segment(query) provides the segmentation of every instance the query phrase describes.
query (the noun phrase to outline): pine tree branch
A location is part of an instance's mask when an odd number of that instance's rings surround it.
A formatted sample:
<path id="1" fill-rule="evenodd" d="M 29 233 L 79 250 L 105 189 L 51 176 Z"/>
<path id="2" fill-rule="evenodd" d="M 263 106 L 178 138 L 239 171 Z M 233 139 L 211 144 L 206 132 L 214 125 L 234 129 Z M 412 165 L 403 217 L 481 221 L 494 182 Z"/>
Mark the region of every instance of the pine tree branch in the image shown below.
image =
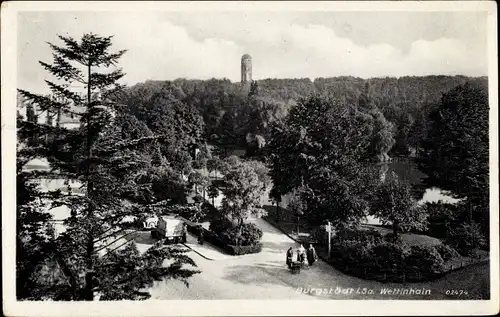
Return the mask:
<path id="1" fill-rule="evenodd" d="M 110 250 L 105 254 L 102 256 L 104 257 L 108 255 L 109 254 L 113 254 L 111 253 L 118 249 L 127 244 L 132 243 L 134 242 L 132 241 L 125 241 L 125 242 L 114 248 Z"/>
<path id="2" fill-rule="evenodd" d="M 18 91 L 24 98 L 28 100 L 32 103 L 39 106 L 41 112 L 48 111 L 54 113 L 58 111 L 62 113 L 80 116 L 83 114 L 81 113 L 72 111 L 68 108 L 69 104 L 68 103 L 64 103 L 57 101 L 52 98 L 48 96 L 38 94 L 34 94 L 24 90 L 18 88 Z"/>
<path id="3" fill-rule="evenodd" d="M 105 235 L 100 237 L 100 238 L 94 240 L 94 243 L 96 243 L 103 240 L 107 239 L 107 238 L 115 235 L 121 232 L 128 230 L 128 228 L 122 228 L 110 234 Z M 103 233 L 101 234 L 104 234 L 108 232 L 113 229 L 116 229 L 115 226 L 113 226 L 109 229 L 108 229 Z"/>
<path id="4" fill-rule="evenodd" d="M 85 57 L 82 50 L 81 46 L 71 37 L 63 37 L 65 36 L 57 36 L 63 41 L 67 48 L 60 47 L 48 42 L 47 43 L 51 48 L 55 52 L 59 54 L 60 56 L 79 63 L 86 66 L 89 64 Z"/>
<path id="5" fill-rule="evenodd" d="M 78 294 L 78 285 L 77 280 L 75 275 L 72 271 L 62 255 L 58 250 L 56 246 L 54 244 L 54 250 L 53 250 L 56 256 L 58 264 L 59 264 L 64 275 L 67 277 L 71 287 L 73 295 L 74 294 Z"/>
<path id="6" fill-rule="evenodd" d="M 92 81 L 94 87 L 102 89 L 109 86 L 113 84 L 120 79 L 125 75 L 122 71 L 123 70 L 119 69 L 107 74 L 101 73 L 92 73 L 91 78 L 91 83 Z"/>
<path id="7" fill-rule="evenodd" d="M 82 77 L 82 72 L 73 66 L 69 63 L 59 54 L 52 53 L 54 62 L 53 66 L 44 62 L 40 61 L 39 62 L 43 67 L 53 75 L 59 79 L 62 79 L 66 81 L 77 81 L 81 83 L 85 84 Z"/>
<path id="8" fill-rule="evenodd" d="M 83 101 L 83 99 L 77 94 L 68 89 L 63 86 L 59 85 L 47 80 L 45 80 L 51 91 L 57 96 L 72 100 L 76 105 L 80 105 Z"/>
<path id="9" fill-rule="evenodd" d="M 101 247 L 94 252 L 98 252 L 105 249 L 109 246 L 113 244 L 117 241 L 118 241 L 123 238 L 130 235 L 131 234 L 138 232 L 140 230 L 136 230 L 132 231 L 126 234 L 121 236 L 114 240 L 110 243 L 103 247 Z M 129 242 L 131 241 L 126 241 Z"/>

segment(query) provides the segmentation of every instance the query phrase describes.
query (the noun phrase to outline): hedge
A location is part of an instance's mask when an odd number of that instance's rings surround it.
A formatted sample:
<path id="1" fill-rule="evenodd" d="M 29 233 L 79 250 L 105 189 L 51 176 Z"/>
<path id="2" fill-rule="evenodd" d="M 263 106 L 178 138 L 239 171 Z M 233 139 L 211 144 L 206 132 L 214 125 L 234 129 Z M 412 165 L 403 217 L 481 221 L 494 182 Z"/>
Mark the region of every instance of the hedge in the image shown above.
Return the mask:
<path id="1" fill-rule="evenodd" d="M 225 230 L 218 234 L 224 243 L 229 245 L 250 246 L 257 244 L 261 239 L 263 235 L 262 231 L 259 227 L 252 223 L 245 223 L 238 227 L 233 227 Z"/>
<path id="2" fill-rule="evenodd" d="M 262 248 L 262 243 L 257 243 L 252 245 L 242 246 L 237 246 L 228 244 L 223 241 L 219 235 L 210 230 L 202 228 L 203 232 L 204 241 L 208 242 L 217 247 L 218 247 L 230 255 L 241 255 L 261 252 Z M 199 228 L 191 226 L 186 227 L 189 232 L 197 236 L 199 235 Z"/>
<path id="3" fill-rule="evenodd" d="M 240 255 L 257 253 L 261 252 L 262 248 L 262 245 L 259 241 L 259 243 L 252 245 L 246 246 L 242 246 L 226 245 L 226 246 L 225 250 L 231 255 Z"/>
<path id="4" fill-rule="evenodd" d="M 439 250 L 432 246 L 409 246 L 400 242 L 395 243 L 388 241 L 382 236 L 370 231 L 361 230 L 357 231 L 350 229 L 345 230 L 332 241 L 331 260 L 332 265 L 341 271 L 349 274 L 368 279 L 373 279 L 381 281 L 404 282 L 408 282 L 429 280 L 443 275 L 444 270 L 443 266 L 444 262 L 441 252 L 453 252 L 441 247 Z"/>
<path id="5" fill-rule="evenodd" d="M 449 246 L 445 244 L 442 244 L 435 246 L 436 249 L 439 253 L 443 259 L 444 261 L 448 261 L 450 259 L 457 257 L 461 256 L 460 255 L 456 250 Z"/>
<path id="6" fill-rule="evenodd" d="M 450 232 L 445 240 L 445 242 L 456 250 L 462 255 L 467 256 L 473 256 L 477 250 L 482 247 L 486 244 L 485 238 L 481 231 L 479 225 L 475 224 L 470 224 L 466 223 L 459 226 L 455 228 Z"/>

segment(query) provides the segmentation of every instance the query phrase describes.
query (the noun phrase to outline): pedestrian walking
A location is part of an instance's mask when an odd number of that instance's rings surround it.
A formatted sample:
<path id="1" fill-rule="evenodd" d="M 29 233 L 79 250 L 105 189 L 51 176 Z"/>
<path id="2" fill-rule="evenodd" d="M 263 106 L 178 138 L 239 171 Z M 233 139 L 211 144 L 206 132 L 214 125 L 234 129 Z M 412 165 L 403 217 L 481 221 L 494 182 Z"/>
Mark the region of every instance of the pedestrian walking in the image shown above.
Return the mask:
<path id="1" fill-rule="evenodd" d="M 317 254 L 312 244 L 310 244 L 308 249 L 307 250 L 307 259 L 309 266 L 312 266 L 315 262 L 317 259 Z"/>
<path id="2" fill-rule="evenodd" d="M 305 256 L 305 251 L 306 251 L 302 244 L 301 244 L 299 248 L 297 250 L 297 261 L 302 265 L 304 264 L 306 255 Z"/>
<path id="3" fill-rule="evenodd" d="M 203 245 L 204 241 L 204 235 L 203 237 L 204 232 L 202 231 L 204 231 L 202 226 L 199 226 L 199 230 L 198 243 L 201 245 Z"/>
<path id="4" fill-rule="evenodd" d="M 290 247 L 287 252 L 286 255 L 286 265 L 291 269 L 293 261 L 293 251 L 292 247 Z"/>

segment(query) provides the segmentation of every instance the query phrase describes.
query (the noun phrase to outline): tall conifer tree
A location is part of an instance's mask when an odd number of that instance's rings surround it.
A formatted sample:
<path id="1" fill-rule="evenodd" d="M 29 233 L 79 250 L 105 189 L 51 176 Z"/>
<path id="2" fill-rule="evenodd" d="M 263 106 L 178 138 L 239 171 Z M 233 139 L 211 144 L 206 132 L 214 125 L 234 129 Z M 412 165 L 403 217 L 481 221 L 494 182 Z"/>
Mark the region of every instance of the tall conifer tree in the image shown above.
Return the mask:
<path id="1" fill-rule="evenodd" d="M 194 262 L 184 254 L 185 250 L 173 247 L 162 247 L 158 243 L 141 255 L 133 242 L 126 245 L 132 233 L 121 225 L 123 218 L 152 204 L 163 203 L 152 198 L 152 182 L 145 176 L 149 171 L 160 168 L 161 160 L 154 159 L 154 150 L 148 150 L 161 136 L 154 135 L 147 127 L 125 111 L 123 106 L 111 101 L 110 96 L 122 88 L 117 81 L 125 75 L 116 64 L 126 51 L 111 52 L 112 37 L 104 37 L 86 33 L 79 41 L 70 37 L 58 36 L 64 45 L 59 46 L 49 43 L 53 53 L 53 64 L 39 62 L 58 81 L 45 81 L 56 99 L 19 89 L 21 95 L 40 110 L 54 116 L 69 115 L 79 117 L 79 128 L 73 129 L 34 122 L 19 121 L 18 130 L 19 143 L 23 145 L 18 151 L 18 212 L 31 217 L 18 217 L 18 229 L 26 231 L 31 228 L 27 223 L 46 223 L 51 216 L 41 213 L 43 209 L 32 204 L 34 195 L 50 203 L 49 207 L 66 206 L 71 210 L 71 216 L 64 221 L 65 231 L 57 236 L 53 233 L 43 235 L 42 230 L 36 229 L 43 238 L 41 257 L 56 259 L 62 276 L 58 283 L 66 287 L 55 287 L 53 293 L 34 295 L 39 289 L 38 285 L 33 286 L 25 292 L 18 292 L 18 297 L 62 299 L 69 300 L 93 300 L 97 297 L 106 300 L 131 299 L 144 299 L 150 296 L 144 290 L 156 280 L 167 278 L 178 278 L 187 283 L 187 279 L 197 272 L 184 265 L 196 266 Z M 75 180 L 82 184 L 82 193 L 73 192 L 70 187 L 63 193 L 60 189 L 44 192 L 30 186 L 32 180 L 39 180 L 48 178 Z M 21 167 L 29 160 L 36 157 L 48 159 L 51 169 L 44 172 L 26 173 Z M 71 87 L 75 84 L 85 87 L 85 94 L 76 94 Z M 39 270 L 34 268 L 18 274 L 25 276 L 40 274 Z M 18 256 L 18 265 L 30 262 L 30 255 L 25 253 L 23 258 Z M 22 250 L 26 249 L 26 241 L 37 241 L 35 238 L 17 241 Z M 42 278 L 41 284 L 49 287 L 56 282 Z M 171 264 L 163 267 L 164 259 L 170 259 Z M 20 197 L 19 189 L 26 189 Z"/>

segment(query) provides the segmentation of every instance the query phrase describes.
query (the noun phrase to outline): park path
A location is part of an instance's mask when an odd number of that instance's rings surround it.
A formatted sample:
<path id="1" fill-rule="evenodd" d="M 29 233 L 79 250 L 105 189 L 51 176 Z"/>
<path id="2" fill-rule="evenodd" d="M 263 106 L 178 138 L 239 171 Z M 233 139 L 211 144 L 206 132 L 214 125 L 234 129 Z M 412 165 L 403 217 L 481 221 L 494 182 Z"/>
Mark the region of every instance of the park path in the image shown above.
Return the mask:
<path id="1" fill-rule="evenodd" d="M 287 236 L 262 219 L 253 220 L 264 232 L 262 240 L 263 246 L 262 253 L 238 256 L 227 256 L 208 244 L 196 247 L 194 236 L 189 237 L 187 242 L 196 252 L 191 251 L 189 255 L 196 263 L 202 272 L 190 278 L 188 288 L 181 282 L 174 280 L 158 282 L 150 289 L 153 299 L 454 299 L 445 295 L 446 289 L 469 289 L 469 293 L 482 291 L 489 278 L 488 269 L 490 263 L 482 263 L 450 274 L 438 280 L 430 282 L 405 285 L 364 280 L 341 273 L 320 259 L 313 267 L 303 269 L 300 274 L 292 275 L 285 266 L 285 252 L 290 247 L 297 248 L 298 244 Z M 430 295 L 395 295 L 381 294 L 382 289 L 409 288 L 424 290 L 430 290 Z M 364 288 L 367 294 L 362 294 Z M 215 259 L 206 259 L 211 257 Z"/>

